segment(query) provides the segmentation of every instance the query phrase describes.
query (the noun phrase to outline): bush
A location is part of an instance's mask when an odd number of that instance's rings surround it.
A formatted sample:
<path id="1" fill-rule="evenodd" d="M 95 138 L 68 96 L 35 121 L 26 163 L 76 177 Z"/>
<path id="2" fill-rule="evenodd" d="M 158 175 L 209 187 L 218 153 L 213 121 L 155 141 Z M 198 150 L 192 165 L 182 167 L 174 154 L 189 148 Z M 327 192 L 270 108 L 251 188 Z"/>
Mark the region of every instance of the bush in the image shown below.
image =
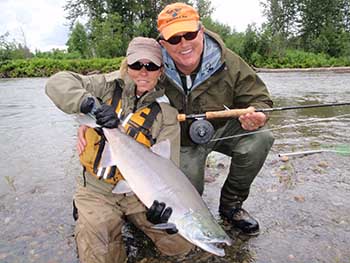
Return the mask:
<path id="1" fill-rule="evenodd" d="M 0 77 L 5 78 L 34 77 L 48 77 L 55 73 L 65 70 L 72 71 L 82 74 L 86 74 L 97 71 L 97 72 L 104 73 L 119 69 L 123 56 L 118 58 L 108 59 L 95 58 L 97 59 L 65 59 L 65 60 L 45 58 L 22 59 L 14 60 L 10 60 L 0 63 Z"/>

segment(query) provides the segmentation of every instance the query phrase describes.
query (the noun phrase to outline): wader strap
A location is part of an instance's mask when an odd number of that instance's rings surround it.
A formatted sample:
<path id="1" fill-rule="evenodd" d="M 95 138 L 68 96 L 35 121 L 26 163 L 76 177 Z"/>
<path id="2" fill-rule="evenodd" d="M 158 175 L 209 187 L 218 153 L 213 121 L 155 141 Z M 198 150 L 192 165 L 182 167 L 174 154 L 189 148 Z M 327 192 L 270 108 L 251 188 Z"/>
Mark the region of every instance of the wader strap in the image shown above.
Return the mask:
<path id="1" fill-rule="evenodd" d="M 96 157 L 94 162 L 93 169 L 94 173 L 97 174 L 98 170 L 98 165 L 101 159 L 102 154 L 105 144 L 106 141 L 104 137 L 101 137 L 100 141 L 99 142 L 99 146 Z"/>
<path id="2" fill-rule="evenodd" d="M 161 110 L 159 104 L 157 102 L 153 102 L 150 106 L 150 112 L 147 116 L 143 116 L 146 114 L 142 113 L 141 116 L 145 118 L 145 121 L 142 127 L 148 130 L 150 130 L 153 124 L 156 117 L 160 111 Z"/>
<path id="3" fill-rule="evenodd" d="M 112 105 L 114 109 L 116 109 L 120 100 L 122 96 L 122 88 L 120 86 L 118 81 L 116 79 L 116 86 L 113 93 L 112 101 L 111 105 Z"/>
<path id="4" fill-rule="evenodd" d="M 113 178 L 115 174 L 117 169 L 116 170 L 116 166 L 112 166 L 110 171 L 107 177 L 107 179 Z"/>
<path id="5" fill-rule="evenodd" d="M 157 102 L 153 102 L 150 106 L 150 111 L 148 115 L 146 116 L 144 116 L 144 113 L 141 114 L 142 117 L 145 117 L 145 120 L 144 124 L 142 125 L 143 131 L 143 132 L 148 139 L 150 140 L 152 146 L 155 142 L 155 139 L 153 139 L 151 134 L 150 130 L 156 118 L 156 117 L 161 110 L 161 109 L 158 103 Z"/>
<path id="6" fill-rule="evenodd" d="M 85 166 L 83 166 L 83 174 L 82 172 L 83 178 L 83 186 L 86 187 L 86 178 L 85 174 L 86 170 Z"/>

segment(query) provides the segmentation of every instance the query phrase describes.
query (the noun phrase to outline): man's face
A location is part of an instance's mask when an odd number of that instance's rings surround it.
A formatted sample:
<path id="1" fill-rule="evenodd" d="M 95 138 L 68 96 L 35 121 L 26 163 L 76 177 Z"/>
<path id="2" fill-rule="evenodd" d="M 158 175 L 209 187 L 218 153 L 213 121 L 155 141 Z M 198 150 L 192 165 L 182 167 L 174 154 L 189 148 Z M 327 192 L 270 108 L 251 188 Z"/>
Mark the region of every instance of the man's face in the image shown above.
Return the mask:
<path id="1" fill-rule="evenodd" d="M 196 37 L 192 40 L 187 40 L 183 37 L 181 37 L 181 41 L 177 44 L 172 44 L 164 40 L 160 40 L 160 44 L 165 48 L 174 61 L 179 70 L 183 73 L 187 75 L 191 74 L 195 70 L 199 64 L 201 59 L 201 55 L 203 51 L 203 45 L 204 31 L 203 27 L 201 27 Z M 178 36 L 182 36 L 189 32 L 181 32 L 171 37 Z"/>

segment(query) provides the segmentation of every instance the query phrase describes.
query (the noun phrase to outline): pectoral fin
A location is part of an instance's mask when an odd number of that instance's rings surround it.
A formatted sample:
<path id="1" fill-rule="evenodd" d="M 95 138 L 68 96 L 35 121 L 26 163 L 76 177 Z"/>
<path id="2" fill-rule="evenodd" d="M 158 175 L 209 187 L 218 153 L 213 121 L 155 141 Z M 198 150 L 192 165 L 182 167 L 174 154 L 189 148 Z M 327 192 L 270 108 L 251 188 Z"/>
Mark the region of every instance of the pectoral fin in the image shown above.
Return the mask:
<path id="1" fill-rule="evenodd" d="M 124 194 L 131 193 L 133 192 L 130 187 L 128 183 L 124 180 L 120 180 L 113 189 L 112 192 L 112 193 L 117 194 Z"/>
<path id="2" fill-rule="evenodd" d="M 171 147 L 169 139 L 165 140 L 155 144 L 150 148 L 152 152 L 153 152 L 167 159 L 170 159 L 171 153 Z"/>

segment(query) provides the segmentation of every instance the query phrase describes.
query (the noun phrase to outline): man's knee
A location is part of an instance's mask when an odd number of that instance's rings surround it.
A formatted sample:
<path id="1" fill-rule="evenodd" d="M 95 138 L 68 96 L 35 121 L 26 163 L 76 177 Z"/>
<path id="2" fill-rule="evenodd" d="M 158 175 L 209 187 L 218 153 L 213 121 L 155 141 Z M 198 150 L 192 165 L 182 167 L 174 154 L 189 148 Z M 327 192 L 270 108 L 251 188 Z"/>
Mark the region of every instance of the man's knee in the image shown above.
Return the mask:
<path id="1" fill-rule="evenodd" d="M 233 151 L 233 157 L 237 158 L 241 158 L 243 162 L 246 161 L 260 161 L 262 158 L 264 161 L 269 152 L 273 144 L 274 140 L 273 136 L 272 136 L 271 132 L 267 131 L 251 135 L 249 135 L 241 140 L 237 145 L 237 146 Z"/>
<path id="2" fill-rule="evenodd" d="M 267 155 L 271 148 L 274 142 L 274 138 L 271 132 L 266 130 L 264 131 L 266 132 L 260 132 L 262 133 L 255 134 L 256 138 L 255 141 L 257 141 L 256 146 L 258 148 L 265 152 L 266 154 Z"/>
<path id="3" fill-rule="evenodd" d="M 181 147 L 180 158 L 180 167 L 182 171 L 190 181 L 200 194 L 202 194 L 204 189 L 204 175 L 205 165 L 207 154 L 204 148 L 198 146 L 196 147 L 184 146 L 186 147 Z"/>

